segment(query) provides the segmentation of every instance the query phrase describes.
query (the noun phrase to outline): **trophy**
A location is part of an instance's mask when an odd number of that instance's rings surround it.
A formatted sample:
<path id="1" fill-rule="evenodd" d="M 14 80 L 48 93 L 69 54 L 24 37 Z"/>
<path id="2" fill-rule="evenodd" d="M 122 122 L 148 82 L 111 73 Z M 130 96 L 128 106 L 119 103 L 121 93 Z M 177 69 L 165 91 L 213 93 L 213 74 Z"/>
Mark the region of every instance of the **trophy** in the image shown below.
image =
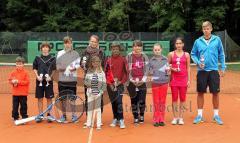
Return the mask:
<path id="1" fill-rule="evenodd" d="M 72 75 L 71 71 L 69 70 L 72 70 L 74 68 L 73 64 L 69 64 L 71 65 L 67 66 L 66 71 L 65 69 L 64 75 L 68 77 Z"/>
<path id="2" fill-rule="evenodd" d="M 177 68 L 177 72 L 180 72 L 180 58 L 177 58 L 176 60 Z"/>
<path id="3" fill-rule="evenodd" d="M 43 76 L 43 74 L 41 74 L 39 75 L 41 79 L 39 85 L 40 86 L 42 86 Z"/>
<path id="4" fill-rule="evenodd" d="M 50 86 L 49 85 L 49 81 L 47 79 L 49 78 L 49 74 L 46 74 L 45 77 L 47 82 L 46 87 Z"/>
<path id="5" fill-rule="evenodd" d="M 168 76 L 168 73 L 170 69 L 170 66 L 168 62 L 166 65 L 166 69 L 165 70 L 166 76 Z"/>
<path id="6" fill-rule="evenodd" d="M 139 79 L 140 78 L 136 78 L 135 80 L 137 83 L 138 85 Z M 135 91 L 139 91 L 138 87 L 136 85 Z"/>
<path id="7" fill-rule="evenodd" d="M 114 91 L 118 91 L 117 90 L 118 79 L 116 78 L 114 78 Z"/>
<path id="8" fill-rule="evenodd" d="M 86 70 L 86 67 L 87 57 L 83 57 L 83 62 L 82 60 L 84 70 Z"/>
<path id="9" fill-rule="evenodd" d="M 14 77 L 13 76 L 12 82 L 14 87 L 18 86 L 17 85 L 18 80 Z"/>
<path id="10" fill-rule="evenodd" d="M 205 61 L 203 54 L 202 56 L 201 54 L 200 59 L 201 64 L 204 64 L 204 59 Z"/>

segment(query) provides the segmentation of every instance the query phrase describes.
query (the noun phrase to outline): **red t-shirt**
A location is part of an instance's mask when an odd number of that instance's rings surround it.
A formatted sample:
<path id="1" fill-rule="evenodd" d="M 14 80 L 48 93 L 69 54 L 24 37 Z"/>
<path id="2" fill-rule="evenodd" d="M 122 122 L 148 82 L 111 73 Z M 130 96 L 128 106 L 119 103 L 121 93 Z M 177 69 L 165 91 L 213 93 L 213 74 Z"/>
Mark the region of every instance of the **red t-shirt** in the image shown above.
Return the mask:
<path id="1" fill-rule="evenodd" d="M 121 56 L 113 56 L 109 58 L 108 58 L 106 62 L 106 66 L 105 69 L 107 80 L 107 84 L 113 84 L 114 81 L 113 78 L 116 78 L 123 84 L 127 81 L 128 77 L 127 67 L 127 63 L 125 58 Z"/>
<path id="2" fill-rule="evenodd" d="M 137 77 L 139 80 L 143 80 L 142 79 L 144 75 L 144 71 L 143 73 L 144 69 L 144 61 L 142 55 L 140 56 L 136 56 L 134 53 L 132 56 L 132 74 L 133 80 L 136 80 Z"/>

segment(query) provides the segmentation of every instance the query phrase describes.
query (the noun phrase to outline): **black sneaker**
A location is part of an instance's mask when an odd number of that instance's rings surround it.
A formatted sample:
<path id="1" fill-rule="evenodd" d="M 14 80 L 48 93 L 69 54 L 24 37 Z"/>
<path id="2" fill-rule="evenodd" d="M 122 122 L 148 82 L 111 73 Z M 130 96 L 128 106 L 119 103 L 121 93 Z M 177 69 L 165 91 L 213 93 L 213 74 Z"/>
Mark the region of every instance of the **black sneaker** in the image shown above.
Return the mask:
<path id="1" fill-rule="evenodd" d="M 144 123 L 144 116 L 140 116 L 139 121 L 141 124 Z"/>
<path id="2" fill-rule="evenodd" d="M 165 123 L 164 122 L 160 122 L 159 125 L 160 126 L 165 126 Z"/>
<path id="3" fill-rule="evenodd" d="M 153 126 L 155 127 L 159 127 L 159 123 L 154 123 Z"/>
<path id="4" fill-rule="evenodd" d="M 139 119 L 134 119 L 134 124 L 139 124 Z"/>

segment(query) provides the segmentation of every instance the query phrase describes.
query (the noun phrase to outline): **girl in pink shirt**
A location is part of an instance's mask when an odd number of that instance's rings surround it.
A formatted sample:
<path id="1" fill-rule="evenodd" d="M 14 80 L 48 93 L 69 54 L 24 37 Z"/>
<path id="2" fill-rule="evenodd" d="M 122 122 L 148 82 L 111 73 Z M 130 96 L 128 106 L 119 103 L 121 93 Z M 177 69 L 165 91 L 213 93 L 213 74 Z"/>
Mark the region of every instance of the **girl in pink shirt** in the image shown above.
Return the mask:
<path id="1" fill-rule="evenodd" d="M 168 56 L 169 64 L 171 64 L 171 79 L 170 83 L 172 94 L 172 104 L 174 120 L 173 118 L 172 123 L 174 125 L 178 124 L 181 125 L 185 124 L 184 123 L 183 118 L 183 114 L 185 107 L 186 96 L 187 88 L 190 84 L 190 57 L 189 53 L 185 52 L 184 53 L 183 47 L 184 49 L 184 42 L 183 38 L 179 37 L 175 39 L 175 49 L 172 53 L 171 51 Z M 180 98 L 180 106 L 178 106 L 178 98 Z M 177 116 L 177 112 L 179 111 L 179 113 Z"/>

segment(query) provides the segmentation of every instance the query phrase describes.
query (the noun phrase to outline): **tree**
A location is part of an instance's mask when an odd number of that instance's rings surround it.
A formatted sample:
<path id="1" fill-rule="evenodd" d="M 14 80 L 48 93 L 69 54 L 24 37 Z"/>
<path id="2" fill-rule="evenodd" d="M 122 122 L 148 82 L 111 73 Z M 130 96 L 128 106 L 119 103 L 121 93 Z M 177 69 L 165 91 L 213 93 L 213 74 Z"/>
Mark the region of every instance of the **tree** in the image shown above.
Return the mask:
<path id="1" fill-rule="evenodd" d="M 40 6 L 37 1 L 25 0 L 7 0 L 6 5 L 5 4 L 6 8 L 5 19 L 3 19 L 4 24 L 7 26 L 7 30 L 14 31 L 29 31 L 33 30 L 32 28 L 39 23 L 41 23 L 41 17 L 43 13 L 38 7 Z"/>
<path id="2" fill-rule="evenodd" d="M 184 0 L 165 0 L 163 1 L 157 1 L 151 4 L 151 6 L 150 6 L 152 11 L 155 15 L 157 20 L 155 21 L 157 22 L 150 26 L 150 28 L 158 28 L 162 31 L 169 32 L 185 32 L 184 27 L 186 23 L 186 16 L 185 18 L 186 9 L 185 5 Z"/>
<path id="3" fill-rule="evenodd" d="M 195 28 L 196 32 L 197 31 L 200 29 L 201 29 L 202 22 L 208 20 L 212 22 L 215 30 L 221 30 L 225 29 L 225 20 L 226 12 L 228 8 L 227 3 L 226 5 L 226 0 L 203 0 L 201 1 L 195 1 L 193 7 L 194 5 L 194 9 L 192 9 L 194 14 L 194 16 L 193 18 L 196 25 Z"/>

